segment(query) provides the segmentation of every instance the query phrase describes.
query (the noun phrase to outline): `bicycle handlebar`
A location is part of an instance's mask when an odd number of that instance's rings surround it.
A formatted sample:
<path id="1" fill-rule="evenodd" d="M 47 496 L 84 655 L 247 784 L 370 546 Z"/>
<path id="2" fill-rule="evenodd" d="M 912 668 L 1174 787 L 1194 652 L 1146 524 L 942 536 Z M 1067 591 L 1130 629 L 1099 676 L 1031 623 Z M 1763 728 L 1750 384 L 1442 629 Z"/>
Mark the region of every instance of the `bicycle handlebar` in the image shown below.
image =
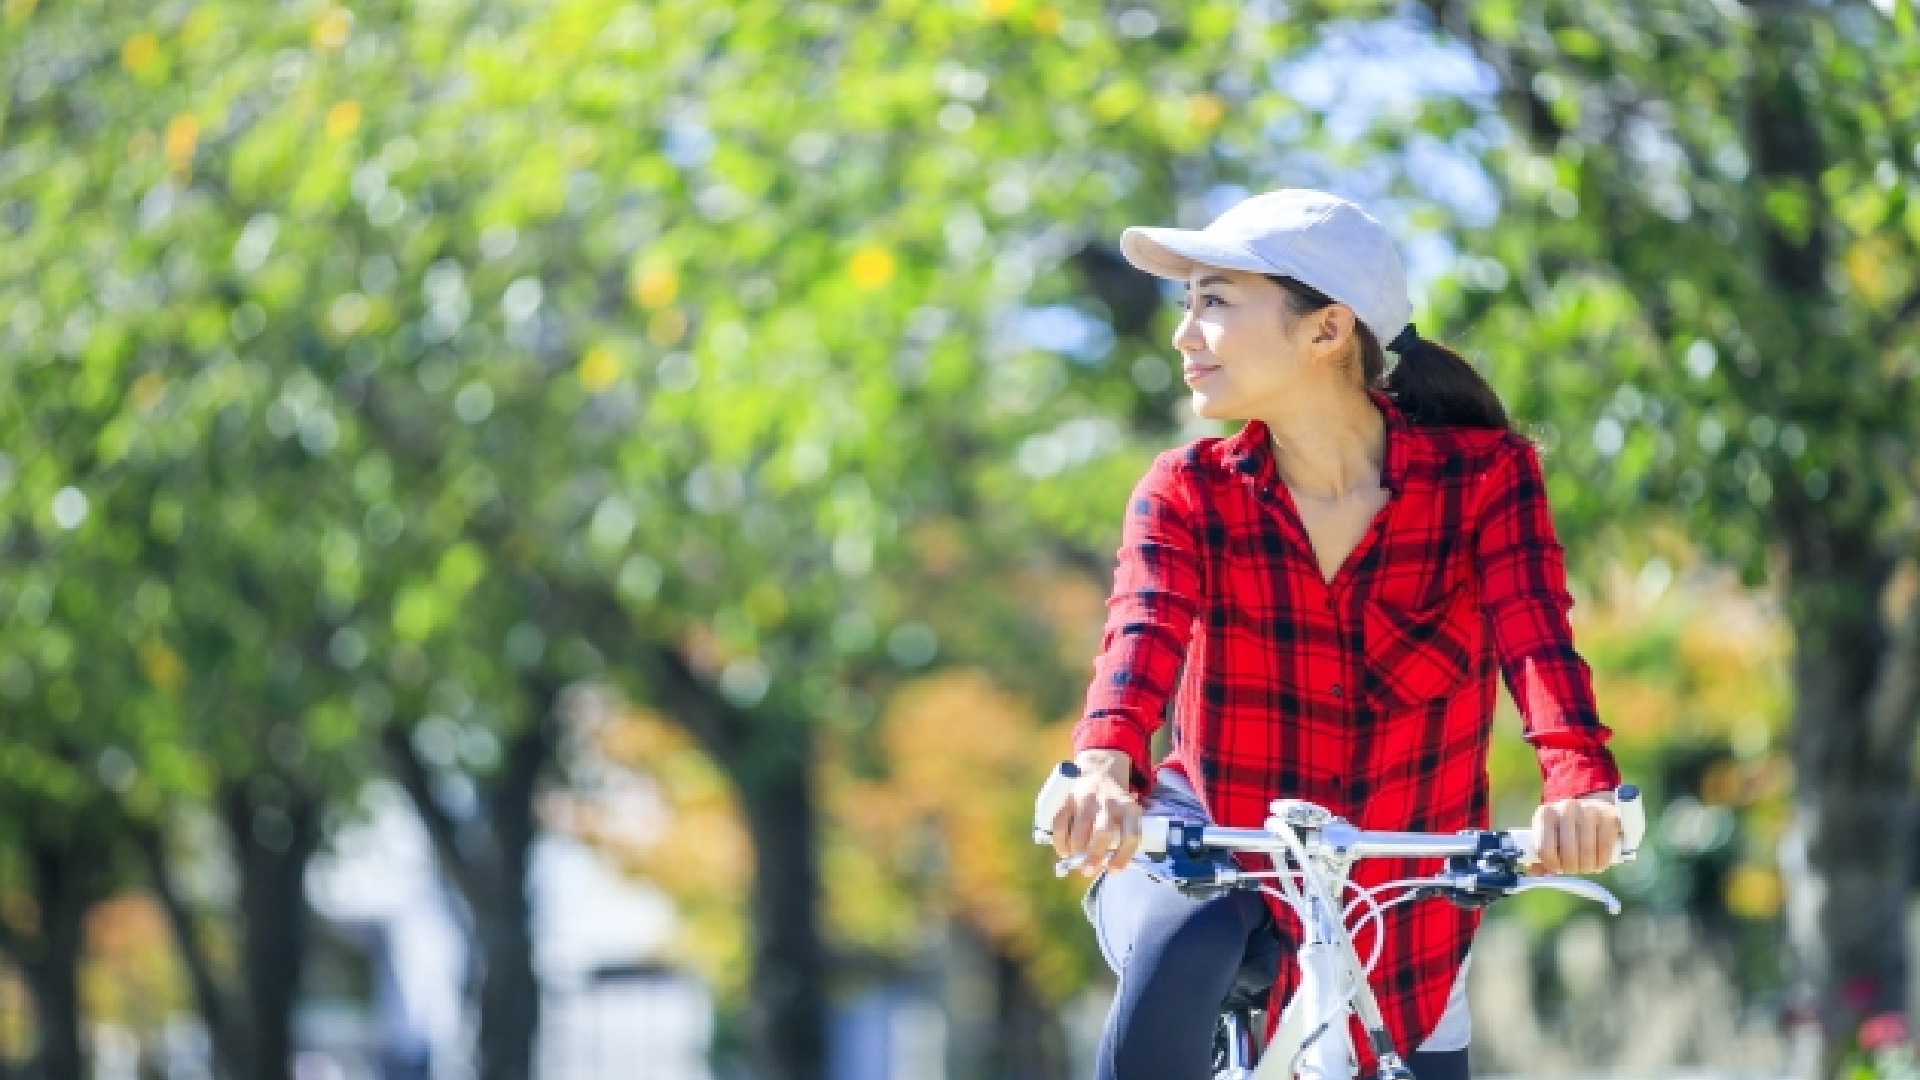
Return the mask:
<path id="1" fill-rule="evenodd" d="M 1329 816 L 1320 821 L 1305 817 L 1293 823 L 1310 846 L 1332 847 L 1338 853 L 1353 857 L 1468 857 L 1480 851 L 1484 830 L 1471 830 L 1451 834 L 1366 831 Z M 1035 843 L 1051 842 L 1051 826 L 1081 771 L 1073 762 L 1060 762 L 1036 796 L 1033 829 Z M 1617 864 L 1633 860 L 1643 840 L 1646 826 L 1644 805 L 1637 785 L 1624 784 L 1614 791 L 1621 827 L 1612 862 Z M 1287 848 L 1273 828 L 1251 829 L 1203 825 L 1201 842 L 1205 847 L 1225 850 L 1276 853 Z M 1143 818 L 1141 852 L 1150 856 L 1165 854 L 1172 819 L 1162 817 Z M 1533 862 L 1539 851 L 1531 829 L 1496 830 L 1503 842 L 1522 862 Z M 1271 808 L 1276 816 L 1320 809 L 1290 800 L 1276 800 Z"/>
<path id="2" fill-rule="evenodd" d="M 1166 869 L 1144 871 L 1191 896 L 1208 896 L 1224 889 L 1253 888 L 1290 906 L 1305 933 L 1299 950 L 1303 972 L 1299 994 L 1282 1013 L 1275 1047 L 1258 1074 L 1293 1076 L 1300 1057 L 1330 1026 L 1345 1032 L 1340 1017 L 1350 1008 L 1375 1049 L 1381 1080 L 1410 1080 L 1411 1075 L 1397 1053 L 1369 979 L 1385 933 L 1376 933 L 1374 958 L 1361 962 L 1348 923 L 1363 902 L 1362 927 L 1371 918 L 1379 929 L 1385 909 L 1408 901 L 1443 898 L 1462 908 L 1481 909 L 1501 898 L 1536 889 L 1555 889 L 1595 900 L 1617 915 L 1621 904 L 1605 887 L 1586 878 L 1524 872 L 1539 853 L 1531 830 L 1468 830 L 1447 834 L 1362 830 L 1313 803 L 1282 798 L 1269 804 L 1270 815 L 1259 829 L 1227 827 L 1150 815 L 1142 820 L 1140 850 Z M 1352 864 L 1361 858 L 1382 856 L 1445 859 L 1447 865 L 1436 874 L 1358 887 L 1359 897 L 1350 903 L 1345 898 Z M 1032 825 L 1034 842 L 1045 844 L 1081 770 L 1072 762 L 1061 762 L 1037 794 Z M 1637 786 L 1622 785 L 1614 791 L 1620 828 L 1612 863 L 1633 860 L 1645 836 L 1645 811 Z M 1273 856 L 1273 871 L 1250 871 L 1216 860 L 1217 852 L 1262 852 Z M 1340 1075 L 1351 1072 L 1351 1054 L 1324 1048 L 1318 1064 L 1301 1075 Z M 1323 1016 L 1295 1011 L 1303 999 L 1308 1010 L 1326 1008 L 1326 980 L 1348 983 L 1341 1002 Z M 1077 854 L 1056 864 L 1055 875 L 1067 874 L 1083 857 Z M 1377 894 L 1399 888 L 1403 892 L 1382 903 Z"/>

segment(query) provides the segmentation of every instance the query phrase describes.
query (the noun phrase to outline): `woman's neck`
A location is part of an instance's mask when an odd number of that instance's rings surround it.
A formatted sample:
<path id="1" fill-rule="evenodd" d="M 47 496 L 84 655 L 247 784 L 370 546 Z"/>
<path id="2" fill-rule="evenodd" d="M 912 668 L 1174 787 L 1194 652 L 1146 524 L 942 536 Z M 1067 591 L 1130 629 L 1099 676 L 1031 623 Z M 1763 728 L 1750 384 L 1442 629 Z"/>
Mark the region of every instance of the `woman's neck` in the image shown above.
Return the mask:
<path id="1" fill-rule="evenodd" d="M 1377 491 L 1382 472 L 1385 452 L 1385 421 L 1370 397 L 1349 387 L 1292 394 L 1286 402 L 1257 416 L 1271 431 L 1277 474 L 1294 494 L 1330 501 Z"/>

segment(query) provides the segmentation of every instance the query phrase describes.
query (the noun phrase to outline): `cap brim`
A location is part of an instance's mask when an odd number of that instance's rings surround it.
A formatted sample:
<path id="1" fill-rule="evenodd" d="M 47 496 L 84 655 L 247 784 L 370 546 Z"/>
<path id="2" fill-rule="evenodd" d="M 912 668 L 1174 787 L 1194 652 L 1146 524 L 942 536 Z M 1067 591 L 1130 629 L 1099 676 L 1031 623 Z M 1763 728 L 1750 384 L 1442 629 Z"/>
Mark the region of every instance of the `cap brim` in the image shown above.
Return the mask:
<path id="1" fill-rule="evenodd" d="M 1159 227 L 1130 227 L 1123 232 L 1120 247 L 1125 258 L 1137 268 L 1159 277 L 1177 280 L 1187 280 L 1196 264 L 1261 273 L 1277 273 L 1278 269 L 1241 245 L 1204 231 Z"/>

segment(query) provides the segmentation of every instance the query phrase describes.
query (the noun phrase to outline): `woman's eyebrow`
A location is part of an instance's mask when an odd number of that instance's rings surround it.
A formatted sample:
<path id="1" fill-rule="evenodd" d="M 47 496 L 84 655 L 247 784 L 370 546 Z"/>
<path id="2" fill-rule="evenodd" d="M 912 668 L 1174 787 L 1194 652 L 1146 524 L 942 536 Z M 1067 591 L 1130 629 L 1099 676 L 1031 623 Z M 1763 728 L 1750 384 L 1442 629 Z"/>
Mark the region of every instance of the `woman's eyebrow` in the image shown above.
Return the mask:
<path id="1" fill-rule="evenodd" d="M 1210 275 L 1199 279 L 1192 283 L 1190 287 L 1202 287 L 1219 284 L 1228 285 L 1232 285 L 1233 281 L 1225 276 L 1217 275 Z"/>

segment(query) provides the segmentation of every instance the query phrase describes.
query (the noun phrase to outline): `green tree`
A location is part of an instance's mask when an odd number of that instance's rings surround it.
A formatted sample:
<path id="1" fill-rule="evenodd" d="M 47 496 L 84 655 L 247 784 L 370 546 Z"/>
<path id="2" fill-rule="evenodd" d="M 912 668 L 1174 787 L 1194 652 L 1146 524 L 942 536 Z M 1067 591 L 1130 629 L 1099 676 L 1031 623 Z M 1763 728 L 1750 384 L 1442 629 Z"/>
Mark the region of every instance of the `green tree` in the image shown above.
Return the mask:
<path id="1" fill-rule="evenodd" d="M 202 124 L 166 87 L 172 68 L 218 63 L 249 23 L 251 8 L 176 13 L 175 38 L 165 46 L 138 12 L 35 11 L 9 7 L 6 191 L 13 253 L 4 282 L 8 324 L 6 425 L 19 474 L 8 495 L 17 648 L 8 659 L 20 699 L 44 685 L 44 707 L 15 714 L 44 726 L 50 762 L 71 761 L 87 810 L 73 818 L 67 852 L 74 874 L 99 866 L 95 853 L 121 841 L 138 851 L 169 914 L 223 1074 L 280 1077 L 290 1068 L 291 1014 L 306 947 L 305 867 L 320 841 L 329 799 L 367 772 L 351 706 L 359 687 L 335 671 L 340 615 L 356 601 L 352 537 L 333 514 L 352 490 L 328 455 L 334 436 L 308 406 L 314 380 L 240 355 L 259 309 L 238 310 L 218 268 L 234 261 L 235 234 L 191 182 Z M 238 962 L 230 974 L 214 962 L 201 921 L 175 886 L 170 825 L 181 813 L 209 812 L 224 828 L 238 872 Z M 206 90 L 207 108 L 236 107 L 230 86 Z M 53 793 L 27 791 L 44 816 L 61 808 Z M 95 760 L 106 796 L 84 778 Z"/>
<path id="2" fill-rule="evenodd" d="M 1920 612 L 1905 581 L 1916 557 L 1914 424 L 1920 297 L 1920 41 L 1870 5 L 1507 5 L 1427 4 L 1443 36 L 1467 45 L 1498 74 L 1501 140 L 1485 156 L 1506 197 L 1498 222 L 1463 233 L 1479 285 L 1446 296 L 1447 322 L 1465 326 L 1519 414 L 1554 422 L 1545 432 L 1558 448 L 1556 499 L 1593 547 L 1635 542 L 1615 521 L 1675 515 L 1708 550 L 1742 567 L 1749 582 L 1777 572 L 1793 628 L 1795 820 L 1782 853 L 1789 884 L 1788 931 L 1804 992 L 1840 1044 L 1865 1014 L 1905 1006 L 1904 916 L 1911 874 L 1914 724 L 1920 716 Z"/>

